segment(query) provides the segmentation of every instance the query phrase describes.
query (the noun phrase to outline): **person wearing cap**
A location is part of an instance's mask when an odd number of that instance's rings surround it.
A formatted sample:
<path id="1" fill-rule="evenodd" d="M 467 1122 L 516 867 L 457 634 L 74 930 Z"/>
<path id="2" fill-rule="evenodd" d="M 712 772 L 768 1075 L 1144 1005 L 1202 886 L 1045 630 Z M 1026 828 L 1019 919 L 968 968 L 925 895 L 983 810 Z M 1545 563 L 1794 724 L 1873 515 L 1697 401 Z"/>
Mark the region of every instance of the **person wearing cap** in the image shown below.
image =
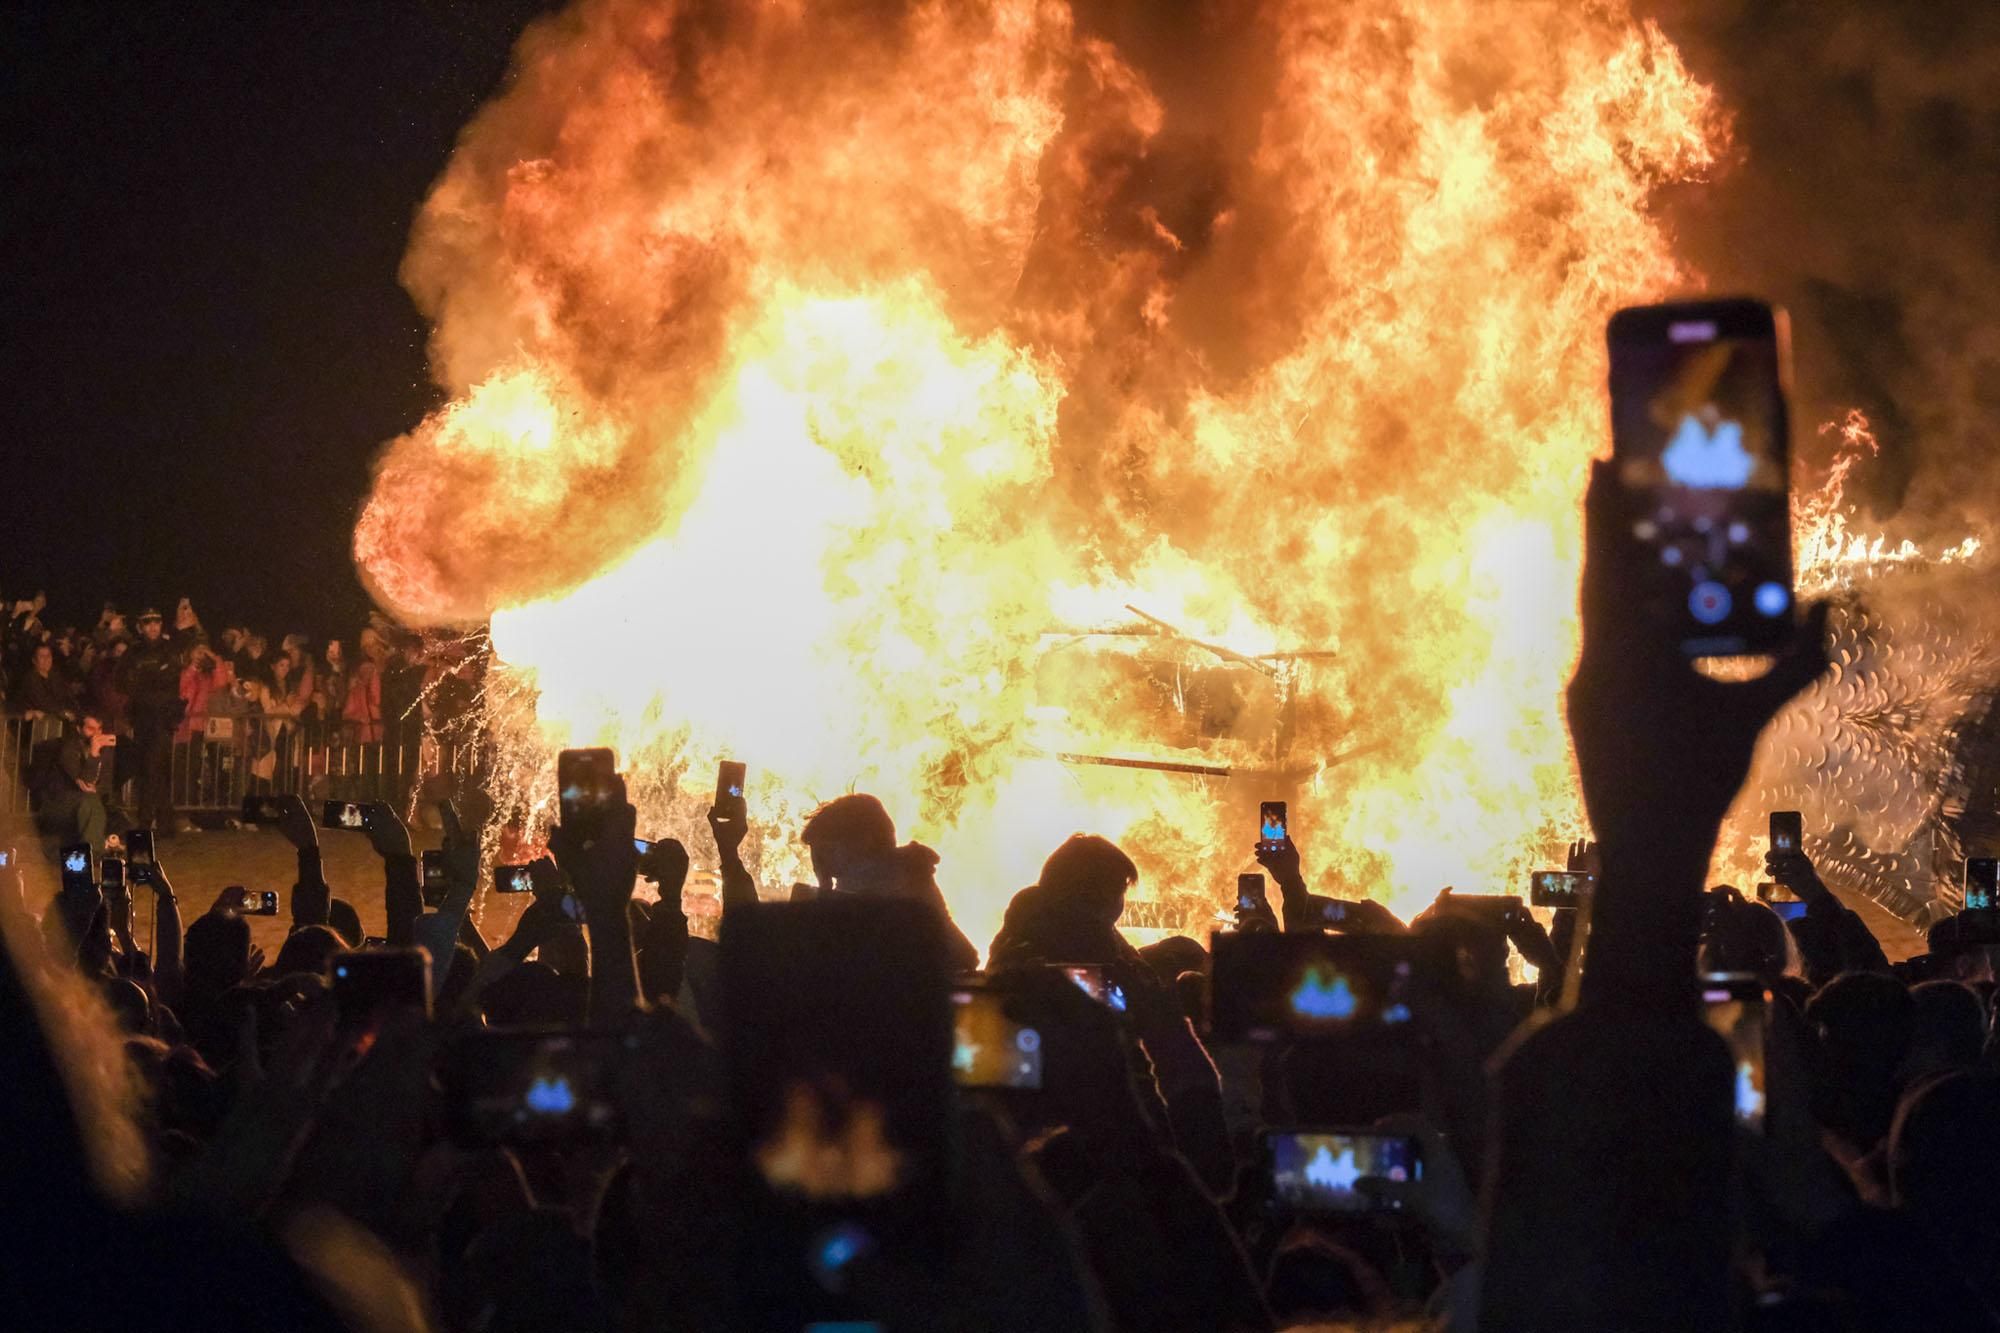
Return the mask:
<path id="1" fill-rule="evenodd" d="M 181 674 L 187 650 L 202 638 L 199 623 L 185 598 L 177 609 L 175 632 L 167 635 L 160 611 L 148 607 L 138 618 L 139 641 L 124 659 L 122 686 L 128 702 L 138 760 L 137 825 L 144 828 L 171 827 L 173 817 L 171 783 L 173 738 L 182 716 Z"/>

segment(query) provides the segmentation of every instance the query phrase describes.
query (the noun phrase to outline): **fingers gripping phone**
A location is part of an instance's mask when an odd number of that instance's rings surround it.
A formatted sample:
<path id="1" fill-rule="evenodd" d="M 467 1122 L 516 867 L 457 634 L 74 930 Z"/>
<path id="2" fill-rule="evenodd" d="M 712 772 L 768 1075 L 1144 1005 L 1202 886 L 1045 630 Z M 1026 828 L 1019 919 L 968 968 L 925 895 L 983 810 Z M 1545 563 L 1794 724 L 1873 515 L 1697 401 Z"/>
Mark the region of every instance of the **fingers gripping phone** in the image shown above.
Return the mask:
<path id="1" fill-rule="evenodd" d="M 1608 328 L 1614 469 L 1626 495 L 1630 538 L 1641 546 L 1646 600 L 1663 635 L 1689 657 L 1767 654 L 1782 649 L 1794 630 L 1793 564 L 1789 505 L 1788 340 L 1784 314 L 1759 301 L 1737 299 L 1627 308 L 1614 315 Z"/>

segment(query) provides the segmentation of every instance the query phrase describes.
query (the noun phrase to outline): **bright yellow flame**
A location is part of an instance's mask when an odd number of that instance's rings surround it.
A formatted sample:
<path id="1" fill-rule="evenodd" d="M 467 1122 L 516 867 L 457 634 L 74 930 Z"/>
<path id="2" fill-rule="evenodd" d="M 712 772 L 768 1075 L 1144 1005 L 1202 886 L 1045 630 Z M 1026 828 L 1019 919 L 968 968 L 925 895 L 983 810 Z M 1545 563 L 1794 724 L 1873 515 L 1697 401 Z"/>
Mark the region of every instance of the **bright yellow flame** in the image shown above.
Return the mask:
<path id="1" fill-rule="evenodd" d="M 547 815 L 556 746 L 615 742 L 633 774 L 645 832 L 707 846 L 699 819 L 717 757 L 750 763 L 760 879 L 774 893 L 799 871 L 796 822 L 819 799 L 868 788 L 945 857 L 939 879 L 969 934 L 982 941 L 1060 838 L 1082 829 L 1118 838 L 1142 865 L 1145 892 L 1190 894 L 1186 922 L 1200 929 L 1248 859 L 1258 799 L 1284 796 L 1320 887 L 1415 908 L 1440 888 L 1507 889 L 1581 826 L 1558 701 L 1575 649 L 1574 589 L 1582 468 L 1604 437 L 1602 322 L 1610 310 L 1686 283 L 1647 204 L 1655 186 L 1704 173 L 1727 130 L 1664 36 L 1610 4 L 1393 0 L 1247 7 L 1211 34 L 1217 78 L 1184 85 L 1077 24 L 1060 0 L 870 7 L 748 6 L 713 24 L 640 0 L 594 0 L 524 37 L 510 90 L 476 120 L 421 216 L 404 275 L 436 325 L 437 370 L 458 401 L 388 449 L 357 535 L 357 556 L 382 597 L 410 619 L 490 619 L 501 671 L 488 696 L 521 804 Z M 1058 757 L 1163 761 L 1205 771 L 1172 774 Z"/>

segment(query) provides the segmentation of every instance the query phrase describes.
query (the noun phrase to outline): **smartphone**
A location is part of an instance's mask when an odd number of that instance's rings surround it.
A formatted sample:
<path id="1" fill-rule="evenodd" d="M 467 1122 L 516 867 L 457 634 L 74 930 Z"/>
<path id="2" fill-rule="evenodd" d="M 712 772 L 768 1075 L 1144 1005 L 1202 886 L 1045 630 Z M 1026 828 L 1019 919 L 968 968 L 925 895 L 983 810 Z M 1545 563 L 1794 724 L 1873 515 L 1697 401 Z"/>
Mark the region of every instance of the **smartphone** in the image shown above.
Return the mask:
<path id="1" fill-rule="evenodd" d="M 1996 886 L 1996 869 L 2000 869 L 2000 860 L 1990 857 L 1968 857 L 1965 862 L 1963 884 L 1964 910 L 1992 910 L 1996 905 L 1996 896 L 2000 896 L 2000 886 Z"/>
<path id="2" fill-rule="evenodd" d="M 1104 967 L 1096 965 L 1060 965 L 1063 972 L 1078 988 L 1093 999 L 1118 1013 L 1125 1013 L 1128 1008 L 1128 998 L 1122 986 L 1108 976 Z"/>
<path id="3" fill-rule="evenodd" d="M 1509 917 L 1518 916 L 1523 910 L 1522 900 L 1519 895 L 1504 894 L 1466 894 L 1453 892 L 1447 900 L 1455 909 L 1489 919 L 1496 927 L 1502 925 Z"/>
<path id="4" fill-rule="evenodd" d="M 326 801 L 323 807 L 321 825 L 325 829 L 360 831 L 365 829 L 364 813 L 362 804 L 354 802 Z"/>
<path id="5" fill-rule="evenodd" d="M 1733 299 L 1627 308 L 1614 314 L 1608 328 L 1614 469 L 1624 490 L 1630 537 L 1643 548 L 1641 595 L 1666 636 L 1691 658 L 1776 653 L 1791 637 L 1795 624 L 1789 491 L 1788 334 L 1784 314 L 1759 300 Z"/>
<path id="6" fill-rule="evenodd" d="M 236 885 L 236 891 L 240 895 L 238 911 L 242 915 L 277 916 L 279 908 L 278 893 L 274 890 L 252 891 Z"/>
<path id="7" fill-rule="evenodd" d="M 135 828 L 128 831 L 124 839 L 128 872 L 131 878 L 143 880 L 149 873 L 156 860 L 154 835 L 152 830 Z"/>
<path id="8" fill-rule="evenodd" d="M 1211 1031 L 1218 1040 L 1272 1041 L 1405 1033 L 1417 1010 L 1444 975 L 1438 944 L 1416 935 L 1344 935 L 1319 933 L 1217 932 L 1212 937 Z"/>
<path id="9" fill-rule="evenodd" d="M 1705 1020 L 1728 1044 L 1734 1066 L 1734 1107 L 1737 1121 L 1754 1131 L 1762 1128 L 1767 1095 L 1765 1037 L 1769 992 L 1760 979 L 1749 973 L 1710 973 L 1699 978 Z"/>
<path id="10" fill-rule="evenodd" d="M 385 949 L 388 945 L 387 937 L 365 936 L 362 944 L 363 950 L 378 950 Z"/>
<path id="11" fill-rule="evenodd" d="M 281 799 L 273 796 L 247 795 L 243 798 L 240 820 L 245 825 L 275 825 L 281 821 L 285 809 Z"/>
<path id="12" fill-rule="evenodd" d="M 612 1084 L 632 1039 L 620 1034 L 583 1030 L 473 1031 L 455 1035 L 440 1052 L 438 1072 L 450 1134 L 462 1146 L 539 1145 L 601 1141 L 615 1136 L 620 1123 Z"/>
<path id="13" fill-rule="evenodd" d="M 1043 1057 L 1040 1031 L 1006 1014 L 1007 995 L 999 991 L 975 987 L 966 987 L 953 991 L 954 1031 L 952 1070 L 955 1082 L 961 1087 L 1039 1091 L 1043 1086 Z"/>
<path id="14" fill-rule="evenodd" d="M 1267 801 L 1260 804 L 1259 825 L 1259 842 L 1264 843 L 1281 843 L 1288 838 L 1288 818 L 1286 801 Z"/>
<path id="15" fill-rule="evenodd" d="M 532 874 L 529 866 L 525 864 L 511 865 L 494 865 L 492 890 L 497 893 L 512 894 L 532 893 L 533 889 Z"/>
<path id="16" fill-rule="evenodd" d="M 719 765 L 714 807 L 722 814 L 736 818 L 744 818 L 748 810 L 744 793 L 747 770 L 746 765 L 740 762 L 724 760 Z"/>
<path id="17" fill-rule="evenodd" d="M 1809 904 L 1795 899 L 1788 901 L 1773 901 L 1765 904 L 1769 909 L 1782 919 L 1789 922 L 1803 918 L 1809 910 Z"/>
<path id="18" fill-rule="evenodd" d="M 373 1026 L 383 1015 L 398 1009 L 418 1009 L 429 1017 L 431 962 L 428 952 L 422 948 L 359 950 L 337 955 L 327 965 L 340 1023 L 346 1028 Z"/>
<path id="19" fill-rule="evenodd" d="M 948 1171 L 955 1043 L 954 988 L 937 946 L 934 910 L 912 901 L 843 896 L 802 903 L 768 903 L 731 921 L 719 940 L 719 997 L 730 1037 L 724 1048 L 736 1111 L 755 1166 L 771 1188 L 823 1211 L 866 1199 L 923 1211 L 942 1195 Z"/>
<path id="20" fill-rule="evenodd" d="M 796 903 L 812 901 L 820 896 L 819 885 L 803 882 L 795 882 L 790 889 L 789 901 Z"/>
<path id="21" fill-rule="evenodd" d="M 1771 851 L 1779 853 L 1796 853 L 1802 849 L 1802 814 L 1797 811 L 1772 811 L 1769 817 L 1769 844 Z"/>
<path id="22" fill-rule="evenodd" d="M 634 837 L 633 842 L 634 850 L 643 858 L 652 852 L 655 844 L 651 841 Z"/>
<path id="23" fill-rule="evenodd" d="M 1238 876 L 1236 911 L 1237 916 L 1266 913 L 1270 910 L 1268 901 L 1265 876 L 1260 873 L 1245 873 Z"/>
<path id="24" fill-rule="evenodd" d="M 11 847 L 0 847 L 0 869 L 11 868 L 14 864 L 15 850 Z"/>
<path id="25" fill-rule="evenodd" d="M 600 747 L 562 750 L 558 757 L 559 814 L 562 824 L 574 824 L 581 818 L 586 822 L 598 812 L 624 799 L 624 787 L 618 772 L 615 750 Z"/>
<path id="26" fill-rule="evenodd" d="M 125 886 L 127 875 L 126 864 L 122 859 L 108 856 L 101 859 L 98 868 L 99 881 L 107 892 L 116 887 Z"/>
<path id="27" fill-rule="evenodd" d="M 448 893 L 449 887 L 446 871 L 445 856 L 442 850 L 425 850 L 420 853 L 420 863 L 422 879 L 422 895 L 425 906 L 434 907 L 442 903 Z"/>
<path id="28" fill-rule="evenodd" d="M 1411 1136 L 1383 1134 L 1361 1129 L 1273 1129 L 1265 1135 L 1275 1198 L 1296 1213 L 1357 1213 L 1398 1211 L 1402 1201 L 1395 1199 L 1376 1200 L 1356 1186 L 1364 1178 L 1411 1184 L 1422 1180 L 1422 1155 L 1419 1141 Z"/>
<path id="29" fill-rule="evenodd" d="M 61 884 L 65 892 L 92 893 L 97 892 L 97 881 L 93 865 L 93 854 L 90 844 L 86 843 L 66 844 L 61 850 Z"/>
<path id="30" fill-rule="evenodd" d="M 1548 870 L 1531 873 L 1529 903 L 1535 907 L 1578 908 L 1594 887 L 1594 877 L 1586 873 Z"/>

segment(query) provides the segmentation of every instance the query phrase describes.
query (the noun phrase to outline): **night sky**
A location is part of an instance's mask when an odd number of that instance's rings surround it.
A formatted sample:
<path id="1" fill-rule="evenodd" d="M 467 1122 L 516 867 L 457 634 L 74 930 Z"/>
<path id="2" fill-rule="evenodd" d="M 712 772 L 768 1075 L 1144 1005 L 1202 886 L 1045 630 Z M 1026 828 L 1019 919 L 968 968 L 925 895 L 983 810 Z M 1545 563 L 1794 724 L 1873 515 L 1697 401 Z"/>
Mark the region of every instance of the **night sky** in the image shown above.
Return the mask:
<path id="1" fill-rule="evenodd" d="M 190 595 L 213 630 L 231 622 L 351 638 L 370 605 L 354 573 L 348 545 L 374 451 L 440 400 L 426 373 L 424 325 L 396 278 L 412 217 L 464 124 L 499 85 L 519 29 L 550 5 L 528 0 L 359 0 L 355 3 L 89 4 L 7 4 L 0 26 L 11 86 L 3 107 L 6 177 L 0 223 L 6 254 L 0 402 L 0 594 L 10 600 L 46 588 L 51 623 L 93 623 L 105 598 L 127 609 Z"/>

